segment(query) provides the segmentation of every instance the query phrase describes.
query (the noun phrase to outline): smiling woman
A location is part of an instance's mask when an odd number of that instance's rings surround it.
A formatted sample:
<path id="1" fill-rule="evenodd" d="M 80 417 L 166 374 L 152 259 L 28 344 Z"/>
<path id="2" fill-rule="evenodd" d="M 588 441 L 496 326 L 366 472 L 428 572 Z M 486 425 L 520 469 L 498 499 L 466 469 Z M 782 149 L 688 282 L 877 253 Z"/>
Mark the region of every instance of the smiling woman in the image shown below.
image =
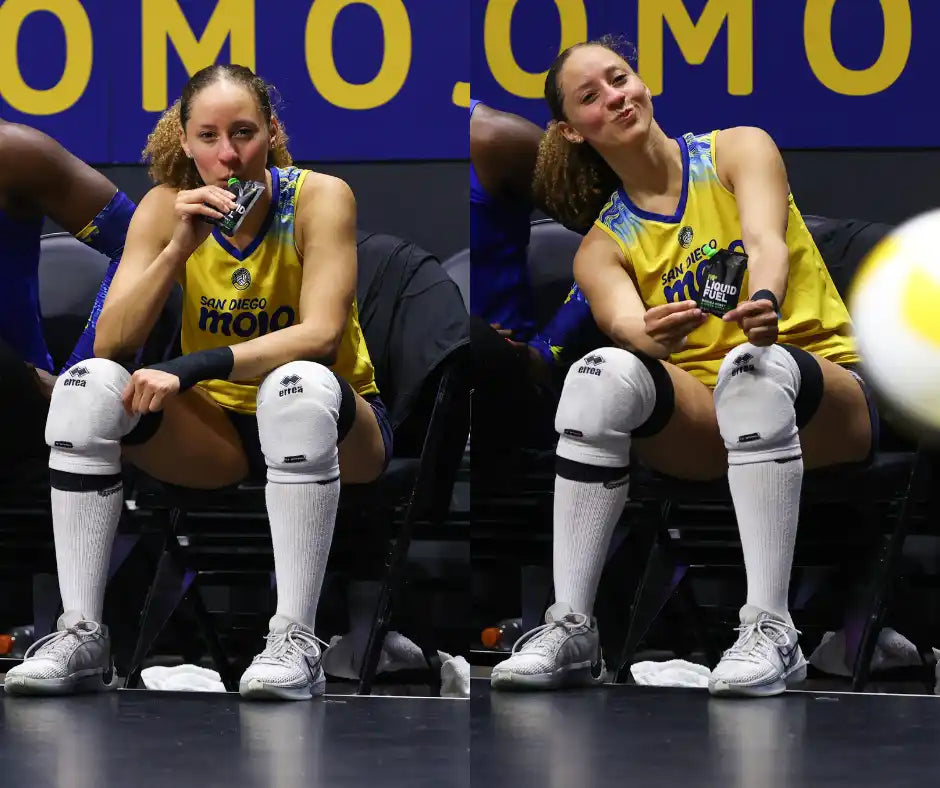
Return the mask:
<path id="1" fill-rule="evenodd" d="M 62 693 L 101 683 L 110 665 L 108 631 L 100 626 L 110 547 L 122 509 L 121 458 L 161 480 L 193 488 L 215 488 L 267 474 L 266 498 L 274 551 L 278 602 L 266 648 L 243 675 L 239 688 L 245 697 L 308 698 L 324 692 L 324 677 L 313 627 L 338 504 L 340 482 L 369 482 L 381 474 L 391 455 L 391 426 L 379 394 L 356 306 L 356 205 L 348 185 L 334 177 L 292 167 L 284 132 L 274 112 L 267 85 L 247 67 L 217 64 L 193 74 L 180 99 L 160 118 L 146 148 L 156 186 L 143 198 L 130 226 L 121 262 L 99 319 L 94 358 L 63 375 L 53 392 L 47 426 L 52 484 L 53 520 L 66 628 L 6 676 L 7 692 Z M 180 357 L 132 372 L 120 364 L 148 334 L 176 282 L 184 287 Z M 214 225 L 238 203 L 226 186 L 251 183 L 263 189 L 231 236 Z M 58 661 L 55 678 L 49 678 L 48 661 Z M 60 638 L 70 639 L 73 648 L 62 650 Z M 67 384 L 81 373 L 81 387 Z"/>
<path id="2" fill-rule="evenodd" d="M 574 259 L 574 275 L 608 344 L 569 368 L 554 421 L 558 437 L 554 511 L 554 605 L 546 612 L 546 624 L 520 640 L 512 656 L 493 669 L 493 686 L 543 688 L 600 682 L 603 671 L 593 605 L 607 549 L 627 499 L 632 459 L 675 478 L 698 480 L 727 476 L 744 554 L 749 595 L 740 613 L 740 640 L 726 652 L 710 677 L 709 690 L 716 695 L 772 695 L 805 678 L 806 668 L 788 607 L 788 590 L 804 468 L 869 461 L 878 424 L 866 387 L 852 368 L 858 361 L 849 316 L 790 192 L 782 158 L 771 136 L 759 128 L 740 126 L 668 137 L 655 118 L 650 88 L 629 63 L 616 39 L 605 38 L 573 45 L 559 55 L 545 77 L 545 97 L 554 121 L 542 141 L 534 181 L 543 203 L 555 217 L 586 234 Z"/>

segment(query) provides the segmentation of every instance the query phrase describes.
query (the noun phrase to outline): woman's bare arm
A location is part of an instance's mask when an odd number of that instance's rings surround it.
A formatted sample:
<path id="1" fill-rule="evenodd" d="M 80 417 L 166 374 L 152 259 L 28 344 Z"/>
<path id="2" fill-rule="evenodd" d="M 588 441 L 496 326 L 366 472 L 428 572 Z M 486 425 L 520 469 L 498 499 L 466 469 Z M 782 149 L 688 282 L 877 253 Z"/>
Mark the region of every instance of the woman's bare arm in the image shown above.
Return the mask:
<path id="1" fill-rule="evenodd" d="M 575 279 L 586 297 L 598 327 L 619 346 L 638 351 L 657 358 L 666 358 L 670 351 L 647 335 L 644 320 L 646 310 L 635 285 L 626 268 L 627 264 L 623 252 L 618 245 L 605 231 L 595 226 L 586 235 L 576 255 L 574 265 Z"/>

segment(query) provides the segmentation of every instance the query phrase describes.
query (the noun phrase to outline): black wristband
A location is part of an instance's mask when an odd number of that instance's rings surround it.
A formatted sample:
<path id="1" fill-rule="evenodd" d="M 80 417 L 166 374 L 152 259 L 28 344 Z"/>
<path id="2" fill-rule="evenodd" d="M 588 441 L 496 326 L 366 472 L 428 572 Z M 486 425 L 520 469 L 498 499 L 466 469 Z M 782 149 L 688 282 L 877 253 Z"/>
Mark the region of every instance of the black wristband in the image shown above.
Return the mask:
<path id="1" fill-rule="evenodd" d="M 181 356 L 167 361 L 152 365 L 148 368 L 164 371 L 177 376 L 180 381 L 180 391 L 185 391 L 201 381 L 211 379 L 227 380 L 232 371 L 235 360 L 231 348 L 226 346 L 199 351 Z"/>
<path id="2" fill-rule="evenodd" d="M 765 300 L 769 300 L 772 304 L 775 312 L 779 315 L 780 311 L 779 304 L 775 295 L 773 292 L 767 289 L 763 289 L 755 292 L 751 297 L 750 301 Z"/>

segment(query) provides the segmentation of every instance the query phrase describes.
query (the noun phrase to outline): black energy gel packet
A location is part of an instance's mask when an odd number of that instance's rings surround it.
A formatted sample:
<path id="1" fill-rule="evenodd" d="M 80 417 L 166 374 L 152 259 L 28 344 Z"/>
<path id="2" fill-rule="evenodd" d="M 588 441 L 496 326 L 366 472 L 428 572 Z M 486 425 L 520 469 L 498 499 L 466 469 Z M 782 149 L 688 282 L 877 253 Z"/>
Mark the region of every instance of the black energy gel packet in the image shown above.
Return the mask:
<path id="1" fill-rule="evenodd" d="M 707 267 L 702 278 L 702 290 L 696 302 L 703 312 L 721 317 L 736 307 L 739 300 L 748 258 L 746 254 L 722 249 L 712 252 L 708 259 L 700 264 Z"/>
<path id="2" fill-rule="evenodd" d="M 211 217 L 204 217 L 206 221 L 219 227 L 222 233 L 228 236 L 233 236 L 237 231 L 240 225 L 264 190 L 266 185 L 262 182 L 254 181 L 240 182 L 237 178 L 232 178 L 228 181 L 226 189 L 233 194 L 236 204 L 234 209 L 219 219 Z"/>

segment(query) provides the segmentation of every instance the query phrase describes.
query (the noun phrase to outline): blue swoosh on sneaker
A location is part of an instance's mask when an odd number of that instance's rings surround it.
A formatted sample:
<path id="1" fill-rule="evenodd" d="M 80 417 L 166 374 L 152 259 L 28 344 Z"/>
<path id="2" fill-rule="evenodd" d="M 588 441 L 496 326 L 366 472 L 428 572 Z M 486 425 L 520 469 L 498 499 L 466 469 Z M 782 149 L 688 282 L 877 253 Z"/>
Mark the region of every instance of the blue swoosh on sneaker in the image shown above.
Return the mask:
<path id="1" fill-rule="evenodd" d="M 784 661 L 785 667 L 788 668 L 792 667 L 796 655 L 798 650 L 798 643 L 794 643 L 791 647 L 787 649 L 781 646 L 777 647 Z"/>

